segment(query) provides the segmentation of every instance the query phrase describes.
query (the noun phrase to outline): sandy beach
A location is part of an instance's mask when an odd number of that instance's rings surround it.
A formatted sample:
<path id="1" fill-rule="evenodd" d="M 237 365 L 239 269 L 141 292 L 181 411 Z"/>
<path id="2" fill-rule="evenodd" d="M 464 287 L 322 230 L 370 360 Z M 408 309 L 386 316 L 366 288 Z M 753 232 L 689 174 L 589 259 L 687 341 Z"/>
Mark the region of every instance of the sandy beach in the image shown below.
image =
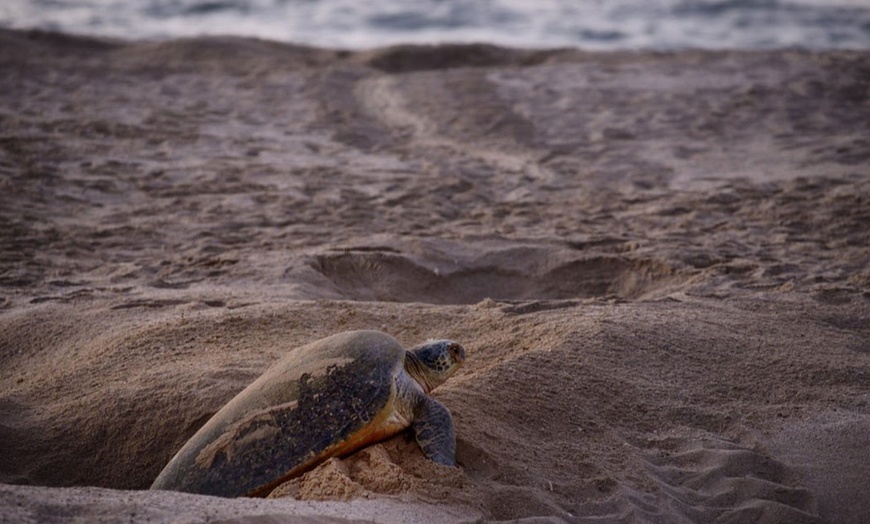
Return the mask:
<path id="1" fill-rule="evenodd" d="M 107 40 L 0 29 L 0 522 L 440 522 L 525 520 L 529 522 L 870 523 L 870 60 L 870 52 L 710 51 L 593 53 L 574 50 L 513 50 L 483 45 L 390 48 L 355 52 L 308 48 L 252 39 L 214 37 L 156 42 Z M 146 490 L 168 460 L 209 417 L 289 350 L 343 330 L 380 329 L 409 347 L 432 337 L 458 340 L 470 353 L 463 369 L 433 393 L 454 414 L 458 469 L 431 463 L 407 433 L 332 461 L 280 487 L 268 499 L 228 499 Z"/>

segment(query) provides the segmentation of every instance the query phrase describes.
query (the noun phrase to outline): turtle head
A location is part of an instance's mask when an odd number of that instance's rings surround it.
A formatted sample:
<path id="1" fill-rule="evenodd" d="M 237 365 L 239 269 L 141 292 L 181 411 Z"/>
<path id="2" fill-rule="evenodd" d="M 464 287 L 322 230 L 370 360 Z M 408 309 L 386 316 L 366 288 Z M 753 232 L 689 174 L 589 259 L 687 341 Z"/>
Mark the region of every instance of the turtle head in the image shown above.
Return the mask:
<path id="1" fill-rule="evenodd" d="M 447 380 L 458 368 L 466 358 L 466 349 L 458 343 L 448 340 L 430 340 L 407 351 L 405 368 L 407 372 L 423 386 L 427 393 Z"/>

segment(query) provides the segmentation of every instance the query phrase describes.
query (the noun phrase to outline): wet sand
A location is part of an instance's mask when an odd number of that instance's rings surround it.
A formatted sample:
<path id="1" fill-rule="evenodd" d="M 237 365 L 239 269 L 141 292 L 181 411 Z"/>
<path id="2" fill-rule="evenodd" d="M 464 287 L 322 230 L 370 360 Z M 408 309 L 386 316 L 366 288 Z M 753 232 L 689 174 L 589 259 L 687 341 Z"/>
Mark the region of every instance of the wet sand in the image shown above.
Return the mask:
<path id="1" fill-rule="evenodd" d="M 278 522 L 293 515 L 313 522 L 510 520 L 537 516 L 555 522 L 867 522 L 870 479 L 870 155 L 870 53 L 738 52 L 601 53 L 509 50 L 485 46 L 402 47 L 363 52 L 320 50 L 247 39 L 207 38 L 156 43 L 97 40 L 53 34 L 0 30 L 0 520 L 35 522 L 85 520 Z M 433 393 L 455 415 L 459 469 L 431 464 L 406 434 L 314 469 L 264 500 L 233 500 L 145 490 L 174 452 L 220 407 L 292 347 L 349 329 L 380 329 L 408 346 L 433 337 L 460 340 L 471 353 L 464 369 Z"/>

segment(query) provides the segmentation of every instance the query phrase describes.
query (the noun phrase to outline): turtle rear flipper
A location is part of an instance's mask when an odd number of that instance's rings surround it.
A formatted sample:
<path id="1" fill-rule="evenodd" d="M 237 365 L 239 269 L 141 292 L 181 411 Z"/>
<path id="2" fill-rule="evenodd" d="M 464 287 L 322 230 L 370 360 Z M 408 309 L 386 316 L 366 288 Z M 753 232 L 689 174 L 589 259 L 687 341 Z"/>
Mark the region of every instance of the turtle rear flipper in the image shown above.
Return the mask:
<path id="1" fill-rule="evenodd" d="M 414 419 L 411 426 L 417 440 L 425 456 L 432 461 L 449 466 L 455 466 L 455 459 L 456 443 L 455 432 L 451 415 L 448 409 L 438 401 L 425 395 L 421 395 L 414 409 Z"/>

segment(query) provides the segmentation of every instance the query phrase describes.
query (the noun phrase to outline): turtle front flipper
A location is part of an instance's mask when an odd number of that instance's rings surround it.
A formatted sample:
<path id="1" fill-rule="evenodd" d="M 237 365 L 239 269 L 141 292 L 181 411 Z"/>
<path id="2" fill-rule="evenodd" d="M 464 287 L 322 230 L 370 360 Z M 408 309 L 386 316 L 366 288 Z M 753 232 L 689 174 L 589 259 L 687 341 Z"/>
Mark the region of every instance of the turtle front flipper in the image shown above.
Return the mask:
<path id="1" fill-rule="evenodd" d="M 435 462 L 449 466 L 455 466 L 455 460 L 456 442 L 454 426 L 450 412 L 445 406 L 436 400 L 421 393 L 414 410 L 414 417 L 411 427 L 415 434 L 416 439 L 426 457 Z"/>

